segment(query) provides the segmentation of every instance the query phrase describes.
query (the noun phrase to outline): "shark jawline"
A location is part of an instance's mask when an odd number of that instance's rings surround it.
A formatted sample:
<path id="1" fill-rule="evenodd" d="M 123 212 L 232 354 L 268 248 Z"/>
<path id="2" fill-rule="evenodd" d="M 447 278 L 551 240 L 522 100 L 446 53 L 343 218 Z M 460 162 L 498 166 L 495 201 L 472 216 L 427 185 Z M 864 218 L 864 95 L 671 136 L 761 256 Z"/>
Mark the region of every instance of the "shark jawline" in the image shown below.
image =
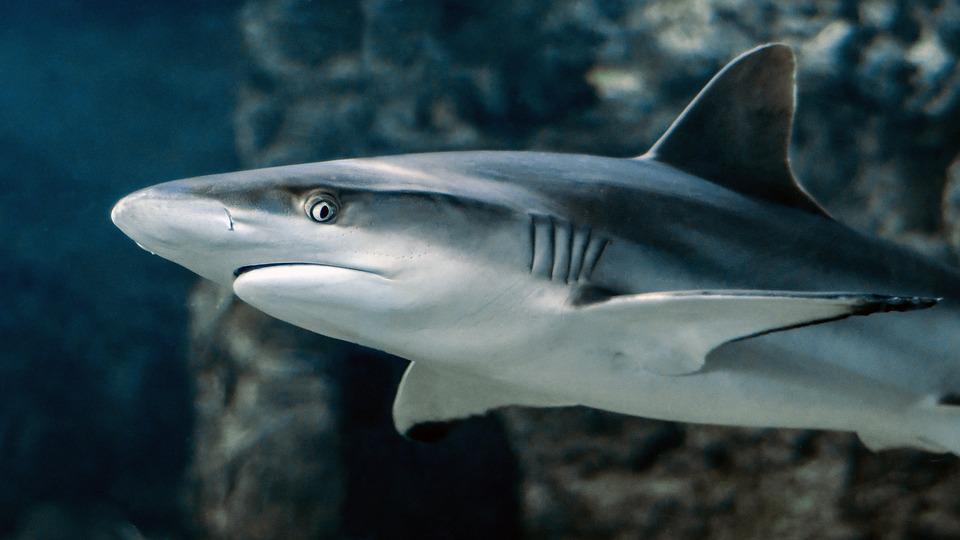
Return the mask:
<path id="1" fill-rule="evenodd" d="M 337 268 L 380 276 L 381 274 L 367 269 L 363 269 L 352 267 L 329 264 L 310 262 L 274 262 L 270 263 L 263 263 L 241 266 L 234 270 L 233 275 L 236 278 L 247 272 L 265 268 L 281 266 L 313 266 Z"/>

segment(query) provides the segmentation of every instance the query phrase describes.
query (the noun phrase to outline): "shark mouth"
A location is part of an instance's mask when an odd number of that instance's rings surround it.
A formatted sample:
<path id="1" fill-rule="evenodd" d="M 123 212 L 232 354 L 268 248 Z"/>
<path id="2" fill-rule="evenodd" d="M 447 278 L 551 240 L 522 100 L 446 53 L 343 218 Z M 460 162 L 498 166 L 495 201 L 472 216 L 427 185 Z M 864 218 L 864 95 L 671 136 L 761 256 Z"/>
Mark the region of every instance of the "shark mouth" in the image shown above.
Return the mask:
<path id="1" fill-rule="evenodd" d="M 233 271 L 234 278 L 240 277 L 243 273 L 265 268 L 281 266 L 316 266 L 337 268 L 376 275 L 380 275 L 379 273 L 371 270 L 339 265 L 308 262 L 276 262 L 272 263 L 264 263 L 242 266 Z"/>

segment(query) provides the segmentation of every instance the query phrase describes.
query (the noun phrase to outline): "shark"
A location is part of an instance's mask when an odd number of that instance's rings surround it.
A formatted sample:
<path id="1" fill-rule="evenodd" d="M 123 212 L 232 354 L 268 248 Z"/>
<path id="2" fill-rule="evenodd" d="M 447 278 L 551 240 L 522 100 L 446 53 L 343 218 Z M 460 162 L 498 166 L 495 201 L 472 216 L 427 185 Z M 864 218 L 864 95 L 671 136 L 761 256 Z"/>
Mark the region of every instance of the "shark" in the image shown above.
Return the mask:
<path id="1" fill-rule="evenodd" d="M 643 417 L 690 423 L 851 431 L 873 450 L 904 447 L 960 455 L 960 274 L 952 267 L 843 225 L 814 200 L 793 177 L 788 157 L 795 103 L 795 56 L 788 45 L 772 42 L 741 54 L 716 74 L 647 153 L 632 158 L 522 151 L 457 151 L 339 160 L 211 175 L 162 183 L 127 195 L 112 210 L 112 221 L 140 246 L 229 288 L 247 303 L 272 316 L 317 333 L 391 353 L 410 362 L 398 388 L 392 413 L 398 431 L 416 440 L 435 440 L 460 420 L 504 407 L 583 406 Z"/>

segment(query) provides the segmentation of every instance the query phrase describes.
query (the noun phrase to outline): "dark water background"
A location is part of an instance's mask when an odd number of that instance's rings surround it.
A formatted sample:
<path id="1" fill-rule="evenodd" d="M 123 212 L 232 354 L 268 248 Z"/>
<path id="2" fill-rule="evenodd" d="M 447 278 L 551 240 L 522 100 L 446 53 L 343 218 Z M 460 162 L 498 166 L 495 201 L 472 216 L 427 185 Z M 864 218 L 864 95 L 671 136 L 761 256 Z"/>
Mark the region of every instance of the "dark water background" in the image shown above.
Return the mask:
<path id="1" fill-rule="evenodd" d="M 0 211 L 0 290 L 4 290 L 0 327 L 0 536 L 12 533 L 32 518 L 61 510 L 36 506 L 47 503 L 78 515 L 118 514 L 147 530 L 178 530 L 181 525 L 178 491 L 189 450 L 191 427 L 190 384 L 185 365 L 186 295 L 193 280 L 185 270 L 142 252 L 111 225 L 108 215 L 112 203 L 127 192 L 166 179 L 237 169 L 231 124 L 241 53 L 234 2 L 153 1 L 127 2 L 42 1 L 0 3 Z"/>

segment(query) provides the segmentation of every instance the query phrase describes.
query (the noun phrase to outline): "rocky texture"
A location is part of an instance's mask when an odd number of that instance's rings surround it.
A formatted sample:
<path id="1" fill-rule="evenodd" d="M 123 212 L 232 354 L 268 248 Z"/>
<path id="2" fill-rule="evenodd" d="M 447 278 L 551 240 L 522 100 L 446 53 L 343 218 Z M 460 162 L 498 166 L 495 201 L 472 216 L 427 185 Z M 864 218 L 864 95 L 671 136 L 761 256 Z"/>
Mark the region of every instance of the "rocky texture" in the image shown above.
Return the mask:
<path id="1" fill-rule="evenodd" d="M 960 488 L 958 460 L 904 451 L 870 454 L 863 449 L 854 435 L 788 430 L 687 426 L 620 416 L 584 409 L 537 411 L 515 409 L 503 414 L 524 474 L 523 498 L 526 535 L 537 538 L 707 538 L 730 539 L 755 538 L 953 538 L 960 533 L 960 506 L 953 498 Z"/>
<path id="2" fill-rule="evenodd" d="M 199 509 L 198 519 L 205 534 L 215 538 L 317 538 L 323 531 L 332 539 L 339 531 L 330 525 L 337 523 L 344 494 L 336 416 L 337 388 L 328 383 L 330 367 L 317 359 L 339 354 L 337 343 L 268 319 L 236 300 L 231 291 L 204 283 L 192 294 L 192 369 L 196 375 L 196 430 L 203 435 L 196 440 L 193 479 L 196 483 L 193 506 Z"/>
<path id="3" fill-rule="evenodd" d="M 491 419 L 476 423 L 439 445 L 412 444 L 393 431 L 389 407 L 404 364 L 397 360 L 300 330 L 266 316 L 234 298 L 231 290 L 203 281 L 191 295 L 192 329 L 192 366 L 196 379 L 196 435 L 190 494 L 198 534 L 208 538 L 243 539 L 384 538 L 485 538 L 517 535 L 517 470 L 501 428 Z"/>
<path id="4" fill-rule="evenodd" d="M 948 241 L 960 237 L 957 181 L 947 182 L 947 169 L 960 150 L 960 16 L 953 2 L 836 1 L 748 2 L 744 0 L 495 2 L 397 2 L 387 0 L 326 4 L 296 0 L 250 0 L 241 18 L 251 65 L 236 112 L 238 144 L 247 165 L 254 166 L 383 153 L 472 148 L 546 149 L 628 156 L 643 153 L 708 78 L 734 55 L 764 41 L 779 40 L 795 45 L 800 57 L 799 109 L 793 154 L 797 174 L 831 211 L 853 225 L 954 262 Z M 849 434 L 674 425 L 581 409 L 511 410 L 465 427 L 452 441 L 493 457 L 468 463 L 454 448 L 429 482 L 447 482 L 470 474 L 503 479 L 501 483 L 458 482 L 458 500 L 443 499 L 448 510 L 490 515 L 505 531 L 537 538 L 781 538 L 954 537 L 960 534 L 960 461 L 906 450 L 871 455 Z M 353 367 L 321 377 L 316 394 L 292 401 L 281 392 L 259 392 L 281 381 L 242 358 L 223 357 L 217 369 L 200 369 L 199 403 L 203 404 L 198 440 L 199 493 L 207 492 L 208 449 L 218 449 L 251 487 L 262 480 L 263 451 L 234 451 L 230 422 L 266 430 L 279 409 L 294 407 L 319 414 L 316 424 L 300 423 L 323 448 L 305 444 L 297 454 L 300 427 L 268 431 L 288 456 L 274 465 L 294 463 L 283 475 L 329 471 L 332 491 L 316 490 L 317 504 L 343 504 L 344 513 L 327 512 L 326 532 L 366 526 L 387 515 L 407 524 L 420 489 L 436 494 L 445 488 L 409 481 L 410 452 L 430 452 L 399 440 L 390 432 L 388 406 L 401 364 L 374 355 L 359 376 Z M 341 364 L 347 352 L 247 312 L 243 330 L 225 329 L 210 341 L 223 350 L 235 349 L 232 339 L 283 344 L 259 360 L 283 372 L 316 352 L 316 366 Z M 251 392 L 265 397 L 262 403 L 222 400 L 222 389 L 245 372 Z M 292 503 L 281 494 L 265 498 L 294 522 L 307 501 Z M 214 486 L 215 497 L 201 500 L 202 515 L 225 504 L 229 492 Z M 262 503 L 237 497 L 234 515 L 263 512 Z M 375 440 L 380 467 L 374 470 L 353 452 L 370 451 Z M 449 521 L 429 529 L 437 535 L 449 534 Z M 197 307 L 197 318 L 211 319 L 210 305 Z M 517 461 L 499 455 L 507 439 Z M 501 497 L 504 505 L 491 515 L 490 501 Z M 327 465 L 310 462 L 311 455 L 331 460 Z M 227 470 L 223 459 L 212 462 L 214 470 Z"/>

